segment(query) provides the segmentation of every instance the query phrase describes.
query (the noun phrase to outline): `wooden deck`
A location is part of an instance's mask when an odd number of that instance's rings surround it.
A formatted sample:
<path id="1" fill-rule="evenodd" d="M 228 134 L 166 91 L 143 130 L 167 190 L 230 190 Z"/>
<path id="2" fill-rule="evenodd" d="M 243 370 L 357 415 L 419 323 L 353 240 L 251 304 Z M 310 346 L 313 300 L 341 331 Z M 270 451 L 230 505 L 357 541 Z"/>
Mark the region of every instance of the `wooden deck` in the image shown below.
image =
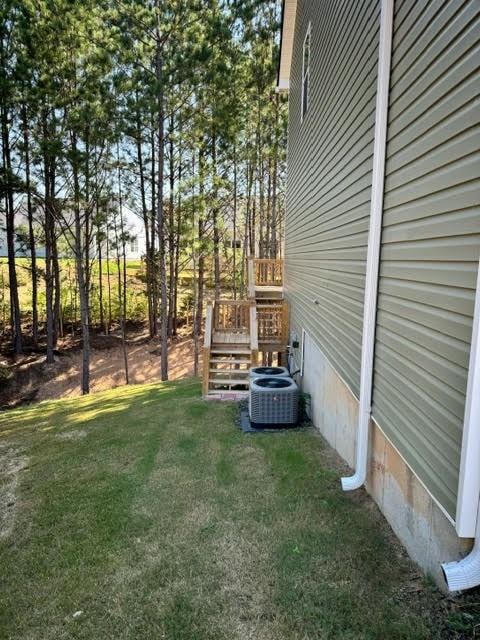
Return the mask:
<path id="1" fill-rule="evenodd" d="M 283 296 L 283 260 L 251 259 L 249 261 L 248 300 L 219 299 L 208 303 L 207 310 L 204 345 L 203 396 L 210 399 L 237 399 L 246 395 L 249 387 L 249 368 L 258 364 L 260 354 L 263 361 L 271 361 L 271 353 L 276 353 L 279 361 L 284 358 L 289 332 L 289 320 L 288 305 Z"/>
<path id="2" fill-rule="evenodd" d="M 260 299 L 279 300 L 283 299 L 283 286 L 273 285 L 255 285 L 254 292 L 256 300 Z"/>

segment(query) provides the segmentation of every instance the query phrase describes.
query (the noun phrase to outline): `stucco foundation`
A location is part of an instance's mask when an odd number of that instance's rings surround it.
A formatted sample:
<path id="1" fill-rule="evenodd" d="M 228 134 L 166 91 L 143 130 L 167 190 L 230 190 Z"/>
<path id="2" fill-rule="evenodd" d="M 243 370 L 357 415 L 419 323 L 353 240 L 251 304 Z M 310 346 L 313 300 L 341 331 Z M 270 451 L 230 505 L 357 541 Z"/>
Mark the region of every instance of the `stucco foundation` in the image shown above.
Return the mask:
<path id="1" fill-rule="evenodd" d="M 412 558 L 442 589 L 446 588 L 440 566 L 441 562 L 459 559 L 470 550 L 473 541 L 458 538 L 453 525 L 385 436 L 376 422 L 372 420 L 370 431 L 370 450 L 369 473 L 366 487 Z M 310 412 L 312 421 L 330 445 L 335 448 L 348 464 L 353 467 L 359 402 L 310 337 L 305 334 L 304 357 L 304 374 L 301 380 L 302 389 L 311 396 Z"/>

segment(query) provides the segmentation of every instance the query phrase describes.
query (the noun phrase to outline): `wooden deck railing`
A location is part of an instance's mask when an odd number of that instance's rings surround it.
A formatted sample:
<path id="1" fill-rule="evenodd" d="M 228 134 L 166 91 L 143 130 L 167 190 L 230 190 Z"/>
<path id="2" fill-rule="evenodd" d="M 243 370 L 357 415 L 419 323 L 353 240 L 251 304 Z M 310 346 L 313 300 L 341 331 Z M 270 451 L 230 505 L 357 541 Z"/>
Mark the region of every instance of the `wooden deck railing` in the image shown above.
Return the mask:
<path id="1" fill-rule="evenodd" d="M 213 329 L 216 332 L 243 334 L 250 334 L 250 303 L 246 300 L 216 300 L 214 304 Z"/>
<path id="2" fill-rule="evenodd" d="M 249 297 L 254 297 L 255 287 L 269 286 L 268 287 L 276 286 L 280 287 L 283 286 L 283 267 L 284 263 L 283 259 L 271 259 L 249 258 L 248 266 L 249 288 Z"/>
<path id="3" fill-rule="evenodd" d="M 262 343 L 272 345 L 286 345 L 288 341 L 289 325 L 288 303 L 283 300 L 281 304 L 259 304 L 257 307 L 258 333 L 258 339 L 261 347 Z"/>
<path id="4" fill-rule="evenodd" d="M 283 286 L 283 259 L 254 259 L 255 283 L 258 286 Z"/>

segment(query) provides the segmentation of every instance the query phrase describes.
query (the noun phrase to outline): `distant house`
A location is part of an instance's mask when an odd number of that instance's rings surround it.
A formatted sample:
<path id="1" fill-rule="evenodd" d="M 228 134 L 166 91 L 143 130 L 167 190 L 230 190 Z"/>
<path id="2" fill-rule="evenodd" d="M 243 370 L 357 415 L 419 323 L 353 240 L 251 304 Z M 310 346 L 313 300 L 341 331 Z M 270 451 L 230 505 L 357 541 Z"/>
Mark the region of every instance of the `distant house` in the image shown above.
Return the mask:
<path id="1" fill-rule="evenodd" d="M 143 220 L 131 210 L 124 206 L 123 213 L 123 218 L 124 230 L 128 236 L 126 244 L 126 258 L 129 260 L 140 260 L 146 253 L 146 240 Z M 17 257 L 30 257 L 30 251 L 27 243 L 24 238 L 28 223 L 27 215 L 24 207 L 20 204 L 15 215 L 15 224 L 18 235 L 15 244 L 15 249 Z M 6 226 L 2 215 L 0 212 L 0 258 L 7 257 Z M 40 242 L 36 247 L 36 252 L 38 258 L 45 258 L 45 249 Z M 115 230 L 110 226 L 109 229 L 109 235 L 111 246 L 115 243 Z M 40 235 L 40 224 L 36 221 L 34 225 L 37 230 L 37 234 Z M 95 255 L 97 247 L 92 245 L 92 255 Z M 64 249 L 62 257 L 66 257 L 70 253 Z"/>
<path id="2" fill-rule="evenodd" d="M 286 212 L 285 289 L 291 308 L 291 341 L 295 366 L 301 369 L 301 387 L 310 394 L 313 423 L 357 473 L 343 482 L 345 490 L 365 484 L 412 557 L 438 580 L 442 580 L 441 563 L 451 561 L 444 569 L 450 589 L 462 589 L 480 584 L 480 408 L 479 285 L 480 223 L 479 85 L 480 3 L 465 1 L 363 0 L 341 3 L 318 0 L 285 0 L 278 91 L 289 91 L 288 179 Z"/>
<path id="3" fill-rule="evenodd" d="M 124 208 L 124 221 L 125 231 L 129 234 L 129 239 L 126 245 L 126 258 L 129 260 L 139 260 L 146 255 L 146 240 L 144 224 L 143 220 L 131 210 L 127 208 Z"/>

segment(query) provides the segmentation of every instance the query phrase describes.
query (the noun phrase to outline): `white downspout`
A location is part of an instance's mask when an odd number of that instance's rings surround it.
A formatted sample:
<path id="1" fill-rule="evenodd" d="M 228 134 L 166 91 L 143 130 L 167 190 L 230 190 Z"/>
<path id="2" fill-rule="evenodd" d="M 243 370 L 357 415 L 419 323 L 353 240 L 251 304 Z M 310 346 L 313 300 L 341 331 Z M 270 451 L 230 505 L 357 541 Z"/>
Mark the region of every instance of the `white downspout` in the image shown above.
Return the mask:
<path id="1" fill-rule="evenodd" d="M 377 297 L 383 209 L 386 148 L 388 109 L 393 23 L 393 12 L 394 0 L 381 0 L 381 7 L 377 91 L 376 104 L 371 204 L 366 273 L 363 325 L 360 390 L 360 400 L 356 454 L 356 471 L 353 476 L 341 478 L 343 490 L 355 490 L 365 483 L 367 471 L 368 446 L 372 391 L 374 350 L 377 306 Z"/>
<path id="2" fill-rule="evenodd" d="M 467 385 L 461 461 L 456 523 L 457 532 L 460 537 L 475 537 L 474 547 L 470 554 L 460 561 L 442 564 L 442 568 L 450 591 L 464 590 L 480 585 L 480 433 L 480 261 L 479 263 L 471 345 L 471 350 Z"/>
<path id="3" fill-rule="evenodd" d="M 442 564 L 442 568 L 448 587 L 450 591 L 461 591 L 475 587 L 480 586 L 480 518 L 478 518 L 474 546 L 470 554 L 461 560 Z"/>

